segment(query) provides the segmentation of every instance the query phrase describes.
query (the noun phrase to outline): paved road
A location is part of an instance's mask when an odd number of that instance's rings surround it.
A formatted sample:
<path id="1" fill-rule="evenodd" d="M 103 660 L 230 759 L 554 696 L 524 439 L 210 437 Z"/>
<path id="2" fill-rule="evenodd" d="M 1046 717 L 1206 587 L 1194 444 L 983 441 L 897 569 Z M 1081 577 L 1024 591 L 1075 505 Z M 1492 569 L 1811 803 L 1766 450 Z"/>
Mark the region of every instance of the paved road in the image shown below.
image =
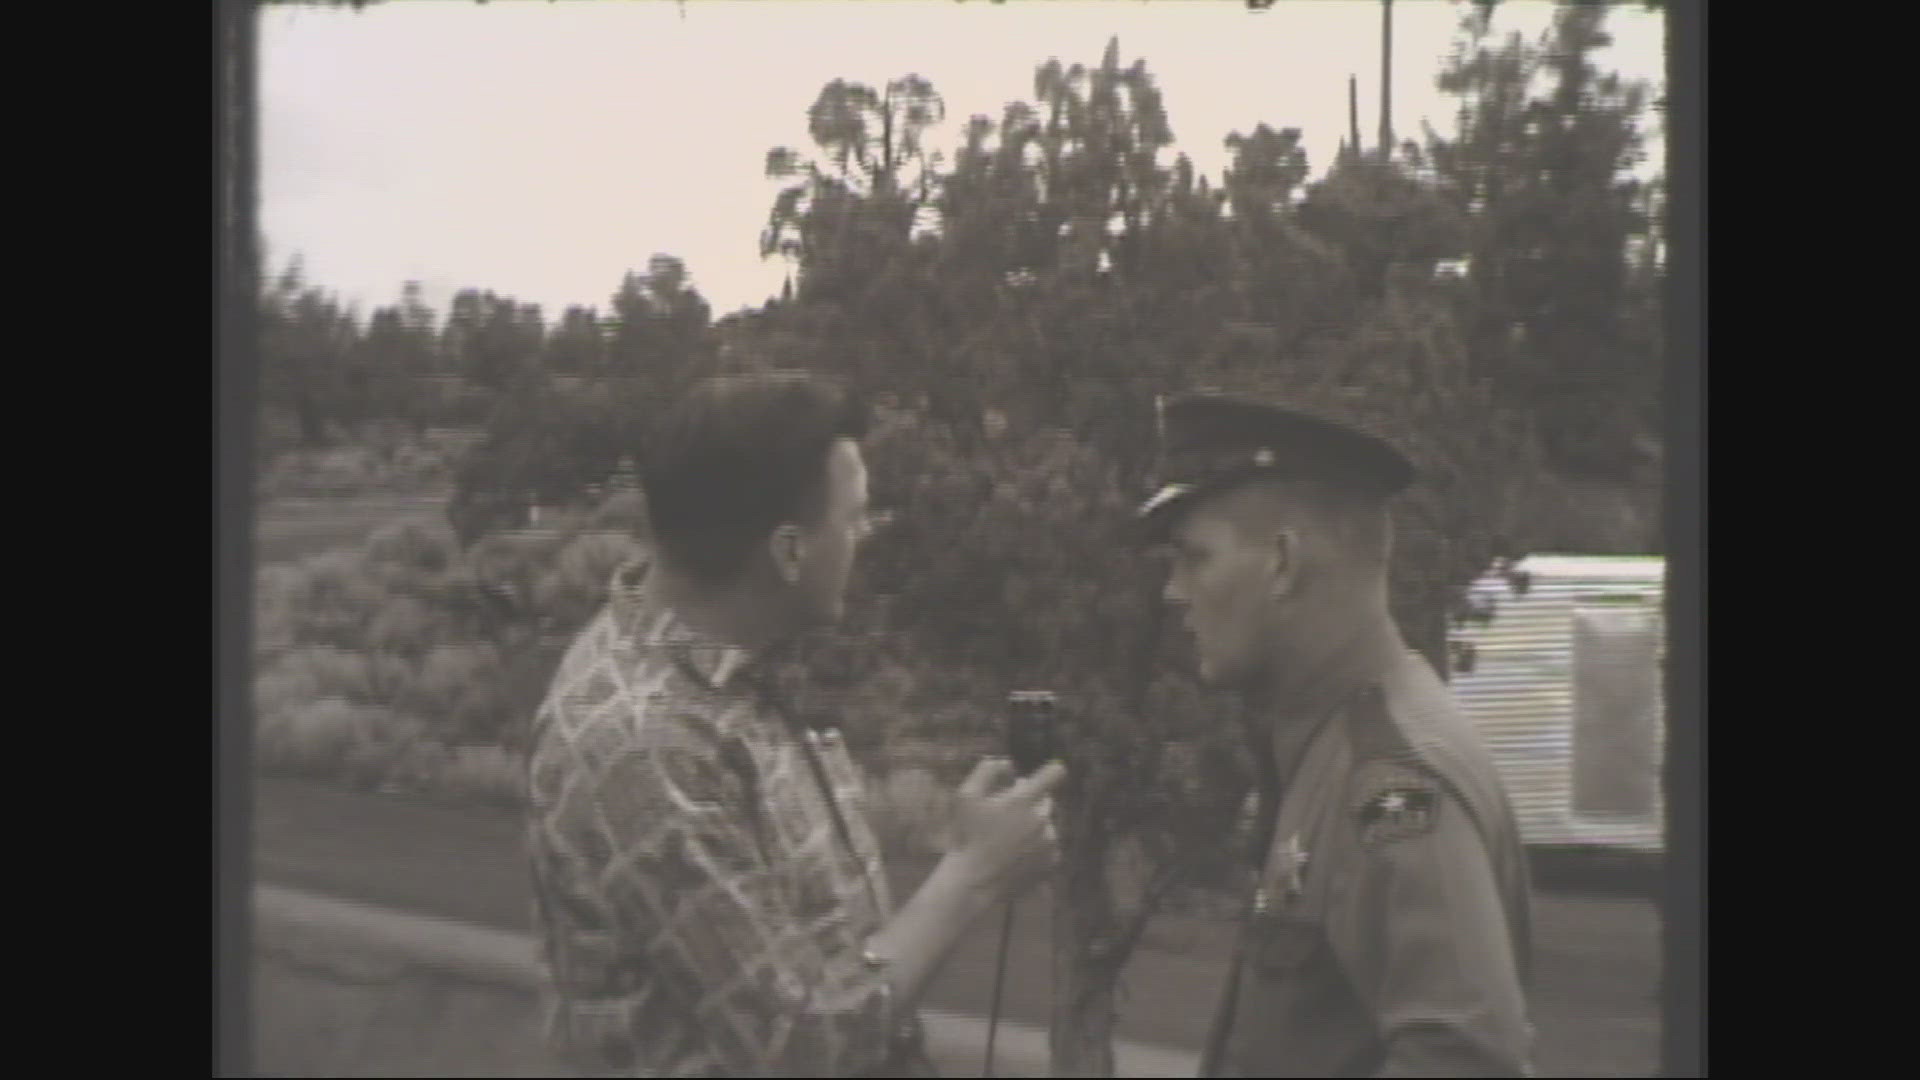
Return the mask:
<path id="1" fill-rule="evenodd" d="M 528 928 L 529 891 L 517 816 L 509 811 L 445 807 L 355 793 L 301 781 L 256 781 L 255 874 L 262 881 L 505 929 Z M 1537 897 L 1535 1021 L 1541 1037 L 1538 1066 L 1542 1076 L 1646 1076 L 1658 1068 L 1660 927 L 1653 903 L 1630 897 L 1541 892 Z M 1223 975 L 1230 934 L 1224 925 L 1168 916 L 1160 921 L 1129 967 L 1117 1034 L 1140 1042 L 1192 1049 L 1199 1045 Z M 1017 912 L 1002 1013 L 1009 1019 L 1045 1025 L 1051 992 L 1048 909 L 1037 894 Z M 928 1007 L 957 1013 L 984 1014 L 989 1001 L 1000 920 L 994 916 L 974 927 L 927 995 Z M 896 889 L 905 896 L 929 867 L 925 864 L 893 867 Z"/>

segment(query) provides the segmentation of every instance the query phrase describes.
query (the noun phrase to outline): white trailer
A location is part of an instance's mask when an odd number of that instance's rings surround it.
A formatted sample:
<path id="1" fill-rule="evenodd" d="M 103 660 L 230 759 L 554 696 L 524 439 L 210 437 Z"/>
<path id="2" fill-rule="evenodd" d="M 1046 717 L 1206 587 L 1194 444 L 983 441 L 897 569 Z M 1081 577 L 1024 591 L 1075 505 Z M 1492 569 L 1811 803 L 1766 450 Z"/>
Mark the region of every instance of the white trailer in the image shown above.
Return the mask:
<path id="1" fill-rule="evenodd" d="M 1664 851 L 1664 560 L 1659 557 L 1530 556 L 1507 572 L 1491 572 L 1474 586 L 1475 605 L 1483 615 L 1451 630 L 1452 687 L 1463 708 L 1483 734 L 1512 799 L 1524 841 L 1535 847 L 1579 847 L 1655 853 Z"/>

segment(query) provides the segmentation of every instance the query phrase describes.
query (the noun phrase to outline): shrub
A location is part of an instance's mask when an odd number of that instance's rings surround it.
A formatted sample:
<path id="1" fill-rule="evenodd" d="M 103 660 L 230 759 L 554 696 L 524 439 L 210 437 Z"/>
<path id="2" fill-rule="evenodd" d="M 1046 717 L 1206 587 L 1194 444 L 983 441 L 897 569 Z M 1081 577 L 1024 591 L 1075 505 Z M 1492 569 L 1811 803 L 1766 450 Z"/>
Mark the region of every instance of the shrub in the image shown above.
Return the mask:
<path id="1" fill-rule="evenodd" d="M 290 651 L 281 656 L 259 681 L 261 690 L 273 692 L 273 701 L 286 705 L 297 704 L 299 699 L 335 698 L 358 703 L 370 703 L 376 698 L 376 684 L 372 668 L 365 654 L 329 646 L 305 646 Z"/>
<path id="2" fill-rule="evenodd" d="M 264 725 L 281 722 L 321 697 L 319 682 L 307 667 L 282 661 L 258 671 L 253 684 L 253 702 L 256 725 Z"/>
<path id="3" fill-rule="evenodd" d="M 388 600 L 371 621 L 366 632 L 366 644 L 371 649 L 411 659 L 418 659 L 443 638 L 446 620 L 425 602 L 411 597 L 397 596 Z"/>
<path id="4" fill-rule="evenodd" d="M 365 550 L 367 560 L 373 563 L 388 564 L 414 571 L 433 573 L 443 571 L 459 557 L 457 542 L 449 525 L 410 520 L 386 526 L 376 531 L 369 540 Z"/>
<path id="5" fill-rule="evenodd" d="M 498 651 L 485 643 L 435 645 L 425 656 L 399 707 L 429 720 L 449 742 L 461 742 L 467 736 L 485 731 L 491 724 L 496 705 L 496 683 L 500 662 Z"/>
<path id="6" fill-rule="evenodd" d="M 297 600 L 302 574 L 298 568 L 284 565 L 274 565 L 261 568 L 256 575 L 253 604 L 252 646 L 256 665 L 263 667 L 297 643 L 299 611 Z"/>
<path id="7" fill-rule="evenodd" d="M 510 805 L 523 805 L 527 794 L 525 769 L 518 756 L 496 747 L 462 747 L 448 756 L 443 782 L 445 789 L 481 801 Z"/>
<path id="8" fill-rule="evenodd" d="M 468 449 L 443 431 L 411 436 L 402 425 L 374 423 L 341 434 L 344 444 L 321 448 L 301 447 L 296 439 L 283 435 L 263 436 L 263 449 L 269 456 L 256 488 L 264 499 L 338 497 L 381 491 L 399 491 L 446 487 Z"/>
<path id="9" fill-rule="evenodd" d="M 591 531 L 578 533 L 562 547 L 553 563 L 534 586 L 533 609 L 554 631 L 572 631 L 585 624 L 605 600 L 608 582 L 621 564 L 639 554 L 641 546 L 632 536 L 612 531 Z"/>
<path id="10" fill-rule="evenodd" d="M 344 764 L 356 748 L 375 742 L 380 725 L 388 719 L 383 711 L 335 697 L 323 697 L 302 703 L 280 714 L 261 714 L 256 725 L 256 754 L 265 766 L 307 771 L 332 771 Z"/>
<path id="11" fill-rule="evenodd" d="M 362 560 L 350 553 L 335 552 L 317 556 L 302 563 L 288 602 L 293 613 L 293 641 L 297 644 L 325 645 L 343 649 L 361 648 L 367 624 L 384 599 L 381 585 L 370 576 Z"/>

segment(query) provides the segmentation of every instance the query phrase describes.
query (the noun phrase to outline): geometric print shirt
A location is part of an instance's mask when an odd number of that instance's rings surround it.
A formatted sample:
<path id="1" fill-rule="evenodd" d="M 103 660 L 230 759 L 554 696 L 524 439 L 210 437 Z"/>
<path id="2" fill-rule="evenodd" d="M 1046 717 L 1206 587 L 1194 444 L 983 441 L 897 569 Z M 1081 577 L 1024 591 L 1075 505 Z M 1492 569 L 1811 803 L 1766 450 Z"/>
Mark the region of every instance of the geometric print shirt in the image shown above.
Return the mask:
<path id="1" fill-rule="evenodd" d="M 892 916 L 892 903 L 855 768 L 836 732 L 802 734 L 784 718 L 777 693 L 744 652 L 698 633 L 647 596 L 643 562 L 616 572 L 608 605 L 572 644 L 535 719 L 529 755 L 527 839 L 534 885 L 534 917 L 547 976 L 547 1037 L 554 1050 L 587 1074 L 634 1076 L 843 1076 L 925 1069 L 917 1017 L 896 1015 L 885 973 L 869 963 L 865 944 Z M 842 838 L 820 784 L 822 774 L 833 789 L 848 836 Z"/>

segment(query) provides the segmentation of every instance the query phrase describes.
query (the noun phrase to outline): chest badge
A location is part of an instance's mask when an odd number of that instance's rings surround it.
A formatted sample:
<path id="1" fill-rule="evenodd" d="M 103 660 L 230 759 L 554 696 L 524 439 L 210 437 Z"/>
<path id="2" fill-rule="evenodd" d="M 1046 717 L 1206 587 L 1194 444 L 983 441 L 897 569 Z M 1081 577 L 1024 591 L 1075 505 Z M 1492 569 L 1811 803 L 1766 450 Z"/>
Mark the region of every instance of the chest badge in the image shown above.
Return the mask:
<path id="1" fill-rule="evenodd" d="M 1298 835 L 1294 833 L 1277 853 L 1276 874 L 1282 879 L 1286 897 L 1298 897 L 1304 890 L 1303 876 L 1309 860 L 1309 853 L 1301 848 Z"/>
<path id="2" fill-rule="evenodd" d="M 1266 914 L 1274 904 L 1276 890 L 1280 894 L 1279 899 L 1290 900 L 1299 897 L 1304 891 L 1304 873 L 1311 855 L 1301 847 L 1297 832 L 1274 849 L 1266 880 L 1254 896 L 1254 909 L 1256 914 Z"/>

